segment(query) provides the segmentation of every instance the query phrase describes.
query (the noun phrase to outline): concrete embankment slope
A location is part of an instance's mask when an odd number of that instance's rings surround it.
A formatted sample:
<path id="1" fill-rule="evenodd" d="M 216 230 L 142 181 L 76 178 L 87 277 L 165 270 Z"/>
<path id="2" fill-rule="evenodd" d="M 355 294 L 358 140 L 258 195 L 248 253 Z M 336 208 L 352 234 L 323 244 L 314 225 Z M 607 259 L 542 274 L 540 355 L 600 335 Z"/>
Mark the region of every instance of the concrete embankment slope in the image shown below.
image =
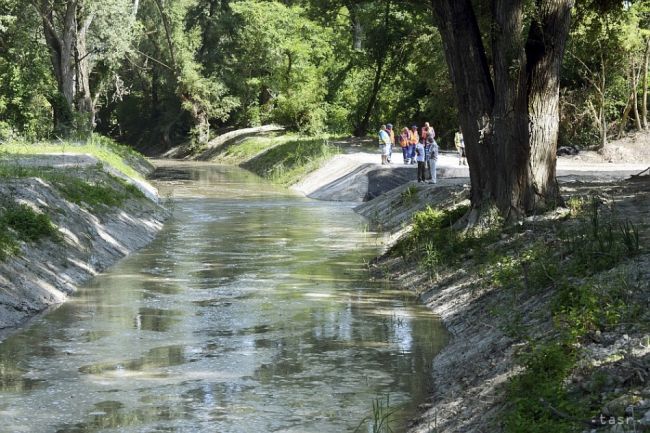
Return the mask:
<path id="1" fill-rule="evenodd" d="M 0 186 L 0 212 L 11 206 L 27 206 L 37 214 L 46 214 L 56 230 L 55 236 L 43 238 L 35 241 L 20 241 L 16 252 L 5 256 L 0 263 L 0 330 L 14 327 L 51 306 L 63 302 L 69 294 L 75 291 L 75 287 L 115 263 L 119 259 L 149 243 L 161 228 L 168 213 L 159 203 L 156 190 L 144 180 L 128 178 L 110 167 L 99 164 L 97 159 L 88 155 L 40 155 L 36 156 L 3 159 L 0 164 L 22 174 L 5 178 Z M 109 204 L 100 203 L 89 192 L 87 197 L 77 191 L 94 191 L 93 187 L 102 188 Z M 154 168 L 142 159 L 134 168 L 144 175 Z"/>
<path id="2" fill-rule="evenodd" d="M 417 172 L 416 165 L 404 165 L 401 154 L 393 154 L 394 163 L 387 165 L 378 164 L 380 158 L 378 154 L 351 148 L 342 148 L 343 153 L 334 157 L 322 167 L 311 173 L 298 183 L 292 186 L 292 189 L 301 193 L 308 197 L 320 200 L 331 201 L 366 202 L 381 196 L 386 193 L 406 184 L 417 180 Z M 437 173 L 440 179 L 447 179 L 446 183 L 455 183 L 460 179 L 466 179 L 469 174 L 467 167 L 458 165 L 455 154 L 441 154 L 438 161 Z M 422 184 L 423 189 L 429 184 Z"/>

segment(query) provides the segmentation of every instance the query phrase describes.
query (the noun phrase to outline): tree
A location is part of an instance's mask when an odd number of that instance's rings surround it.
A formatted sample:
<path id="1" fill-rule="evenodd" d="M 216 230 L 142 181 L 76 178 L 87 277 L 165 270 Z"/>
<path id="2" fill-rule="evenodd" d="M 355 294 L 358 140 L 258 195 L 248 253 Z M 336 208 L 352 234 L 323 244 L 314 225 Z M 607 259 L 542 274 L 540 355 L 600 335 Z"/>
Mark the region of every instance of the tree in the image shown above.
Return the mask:
<path id="1" fill-rule="evenodd" d="M 335 59 L 332 48 L 333 32 L 310 19 L 304 7 L 297 5 L 286 5 L 278 1 L 263 2 L 244 0 L 231 4 L 234 24 L 231 43 L 223 67 L 226 82 L 242 97 L 242 111 L 238 114 L 242 122 L 253 125 L 269 122 L 274 122 L 285 125 L 291 129 L 314 133 L 324 130 L 327 107 L 326 98 L 328 73 Z"/>
<path id="2" fill-rule="evenodd" d="M 611 130 L 617 127 L 619 137 L 628 130 L 631 122 L 638 130 L 643 126 L 643 90 L 646 38 L 649 33 L 646 28 L 650 19 L 650 3 L 646 0 L 631 2 L 584 1 L 577 4 L 575 24 L 571 32 L 564 68 L 563 84 L 568 89 L 563 102 L 566 114 L 565 130 L 574 131 L 596 130 L 598 138 L 597 145 L 602 149 L 607 143 Z M 567 138 L 581 144 L 594 145 L 594 140 L 586 133 L 581 137 L 570 131 Z M 586 112 L 593 127 L 585 127 L 576 122 L 575 112 Z"/>
<path id="3" fill-rule="evenodd" d="M 181 107 L 190 114 L 193 123 L 192 132 L 194 142 L 199 146 L 205 145 L 209 140 L 210 120 L 216 117 L 222 119 L 228 118 L 229 110 L 238 103 L 234 98 L 226 96 L 227 90 L 223 84 L 215 77 L 207 77 L 203 75 L 201 66 L 195 58 L 198 49 L 199 31 L 195 23 L 187 22 L 186 18 L 191 8 L 196 4 L 192 1 L 181 1 L 165 5 L 162 0 L 154 0 L 162 21 L 167 49 L 169 65 L 176 79 L 176 93 L 181 102 Z"/>
<path id="4" fill-rule="evenodd" d="M 6 0 L 0 3 L 0 140 L 18 135 L 34 140 L 45 137 L 51 132 L 51 108 L 47 98 L 52 92 L 54 85 L 51 75 L 47 50 L 34 30 L 40 27 L 40 18 L 34 10 L 22 0 Z"/>
<path id="5" fill-rule="evenodd" d="M 570 0 L 538 0 L 534 2 L 531 12 L 527 13 L 524 0 L 495 0 L 490 14 L 493 74 L 489 67 L 488 58 L 473 5 L 470 0 L 432 0 L 431 4 L 437 22 L 456 95 L 461 124 L 464 130 L 468 161 L 470 166 L 472 210 L 468 216 L 470 224 L 474 224 L 487 214 L 487 209 L 496 208 L 501 216 L 507 220 L 519 219 L 525 213 L 558 203 L 560 199 L 555 176 L 556 159 L 555 154 L 558 139 L 560 66 L 569 29 L 571 5 Z"/>
<path id="6" fill-rule="evenodd" d="M 32 0 L 32 5 L 40 15 L 46 43 L 49 49 L 53 73 L 57 84 L 58 92 L 50 100 L 54 114 L 55 131 L 65 136 L 75 130 L 82 133 L 88 133 L 94 129 L 97 100 L 105 89 L 103 81 L 107 74 L 93 74 L 93 70 L 102 63 L 109 66 L 103 72 L 109 72 L 115 61 L 119 61 L 129 45 L 133 29 L 138 1 L 131 5 L 130 0 L 108 0 L 100 2 L 91 2 L 87 0 Z"/>

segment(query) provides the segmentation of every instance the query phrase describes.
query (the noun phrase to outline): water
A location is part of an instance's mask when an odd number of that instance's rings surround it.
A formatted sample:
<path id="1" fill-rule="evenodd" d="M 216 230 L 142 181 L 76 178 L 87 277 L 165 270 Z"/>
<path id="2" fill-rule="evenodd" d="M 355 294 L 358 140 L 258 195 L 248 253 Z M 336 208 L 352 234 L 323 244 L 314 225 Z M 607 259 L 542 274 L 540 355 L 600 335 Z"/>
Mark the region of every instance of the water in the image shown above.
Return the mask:
<path id="1" fill-rule="evenodd" d="M 437 320 L 408 294 L 385 283 L 370 282 L 365 263 L 379 252 L 377 236 L 364 230 L 364 221 L 345 204 L 310 201 L 262 183 L 258 178 L 238 169 L 206 165 L 165 163 L 157 172 L 157 187 L 172 201 L 173 217 L 152 244 L 91 281 L 63 306 L 33 322 L 30 327 L 0 342 L 0 432 L 246 432 L 373 432 L 372 402 L 390 406 L 381 416 L 386 416 L 395 431 L 400 431 L 430 390 L 430 360 L 444 343 L 445 333 Z"/>

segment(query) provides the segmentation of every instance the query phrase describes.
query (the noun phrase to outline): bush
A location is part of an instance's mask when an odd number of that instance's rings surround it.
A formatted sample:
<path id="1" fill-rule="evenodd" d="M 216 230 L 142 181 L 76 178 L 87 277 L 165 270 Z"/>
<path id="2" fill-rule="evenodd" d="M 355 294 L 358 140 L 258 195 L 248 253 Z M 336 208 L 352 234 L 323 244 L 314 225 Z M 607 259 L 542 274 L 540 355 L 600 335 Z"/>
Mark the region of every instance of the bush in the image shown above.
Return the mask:
<path id="1" fill-rule="evenodd" d="M 56 229 L 48 215 L 34 211 L 32 208 L 25 204 L 5 200 L 0 206 L 3 210 L 0 210 L 0 258 L 4 259 L 9 255 L 17 254 L 19 249 L 19 241 L 34 242 L 47 237 L 57 239 L 58 233 Z"/>

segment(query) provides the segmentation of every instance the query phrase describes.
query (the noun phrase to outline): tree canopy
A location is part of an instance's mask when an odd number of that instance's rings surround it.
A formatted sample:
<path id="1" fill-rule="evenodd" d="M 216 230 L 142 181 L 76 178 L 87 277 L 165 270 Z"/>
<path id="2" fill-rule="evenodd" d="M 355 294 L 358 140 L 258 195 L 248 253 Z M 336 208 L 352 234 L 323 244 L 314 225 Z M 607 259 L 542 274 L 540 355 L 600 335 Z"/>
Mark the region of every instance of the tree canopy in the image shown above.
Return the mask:
<path id="1" fill-rule="evenodd" d="M 647 100 L 650 47 L 650 0 L 540 0 L 494 1 L 298 0 L 0 0 L 0 140 L 18 136 L 30 139 L 83 136 L 95 131 L 139 148 L 160 151 L 187 140 L 200 147 L 221 130 L 276 123 L 301 133 L 372 134 L 382 122 L 402 126 L 429 121 L 435 126 L 441 146 L 451 146 L 453 133 L 462 125 L 468 138 L 474 202 L 494 201 L 504 214 L 508 206 L 520 213 L 550 202 L 555 194 L 554 167 L 549 160 L 557 145 L 603 146 L 608 139 L 631 130 L 648 128 Z M 506 191 L 500 199 L 493 192 Z"/>

